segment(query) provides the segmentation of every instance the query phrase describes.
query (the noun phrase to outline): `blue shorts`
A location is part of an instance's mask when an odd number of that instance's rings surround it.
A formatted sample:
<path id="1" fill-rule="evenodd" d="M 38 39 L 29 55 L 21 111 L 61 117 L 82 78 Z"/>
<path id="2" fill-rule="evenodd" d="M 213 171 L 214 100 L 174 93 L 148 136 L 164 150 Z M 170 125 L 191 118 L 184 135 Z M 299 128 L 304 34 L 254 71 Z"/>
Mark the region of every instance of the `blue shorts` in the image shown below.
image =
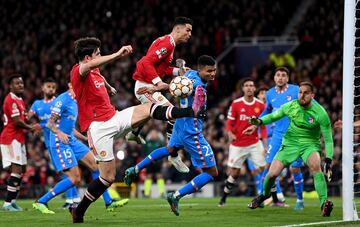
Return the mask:
<path id="1" fill-rule="evenodd" d="M 211 147 L 206 140 L 202 133 L 195 135 L 187 134 L 179 132 L 181 130 L 176 130 L 174 126 L 173 134 L 170 139 L 169 144 L 170 147 L 175 147 L 180 149 L 184 149 L 190 154 L 192 163 L 195 167 L 199 168 L 204 169 L 216 166 L 216 163 L 213 151 Z"/>
<path id="2" fill-rule="evenodd" d="M 282 139 L 283 135 L 281 134 L 274 133 L 269 144 L 268 150 L 265 157 L 266 163 L 270 164 L 273 160 L 275 156 L 280 148 L 282 141 Z M 292 163 L 291 163 L 290 167 L 295 167 L 299 168 L 303 166 L 303 163 L 301 157 L 299 157 L 299 158 Z"/>
<path id="3" fill-rule="evenodd" d="M 89 149 L 86 145 L 82 143 L 73 136 L 70 137 L 69 142 L 68 144 L 64 144 L 57 138 L 55 134 L 51 133 L 49 143 L 50 147 L 49 151 L 52 162 L 56 171 L 63 171 L 78 165 L 78 161 L 82 159 L 86 154 L 89 150 Z"/>

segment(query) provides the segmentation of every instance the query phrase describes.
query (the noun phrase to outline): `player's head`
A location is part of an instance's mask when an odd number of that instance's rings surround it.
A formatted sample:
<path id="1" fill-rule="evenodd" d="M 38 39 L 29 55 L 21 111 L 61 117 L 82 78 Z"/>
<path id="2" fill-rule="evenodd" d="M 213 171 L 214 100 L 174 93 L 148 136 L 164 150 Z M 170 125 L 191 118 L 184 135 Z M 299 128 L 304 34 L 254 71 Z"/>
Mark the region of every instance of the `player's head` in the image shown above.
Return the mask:
<path id="1" fill-rule="evenodd" d="M 56 92 L 57 84 L 54 78 L 51 77 L 47 77 L 44 81 L 43 79 L 42 89 L 43 95 L 44 93 L 45 98 L 50 99 L 54 96 Z"/>
<path id="2" fill-rule="evenodd" d="M 190 39 L 192 30 L 192 26 L 193 22 L 192 19 L 185 17 L 176 17 L 174 22 L 173 25 L 173 29 L 171 33 L 174 39 L 176 44 L 187 42 Z"/>
<path id="3" fill-rule="evenodd" d="M 14 75 L 10 75 L 8 79 L 8 84 L 11 92 L 17 95 L 21 95 L 24 91 L 24 83 L 21 75 L 19 74 L 12 74 Z"/>
<path id="4" fill-rule="evenodd" d="M 279 67 L 275 69 L 274 81 L 275 81 L 276 86 L 281 88 L 288 84 L 290 74 L 289 70 L 285 67 Z"/>
<path id="5" fill-rule="evenodd" d="M 257 90 L 256 95 L 256 97 L 260 100 L 265 103 L 266 101 L 266 93 L 268 89 L 267 87 L 261 87 Z"/>
<path id="6" fill-rule="evenodd" d="M 251 78 L 244 78 L 241 83 L 242 90 L 244 94 L 244 96 L 249 97 L 253 97 L 255 93 L 256 89 L 254 80 Z"/>
<path id="7" fill-rule="evenodd" d="M 74 44 L 75 54 L 78 59 L 78 61 L 82 61 L 87 60 L 85 61 L 91 60 L 102 55 L 100 55 L 100 50 L 101 42 L 98 38 L 92 37 L 84 37 L 86 38 L 81 38 L 75 41 Z"/>
<path id="8" fill-rule="evenodd" d="M 300 105 L 304 107 L 308 107 L 311 103 L 311 102 L 315 95 L 315 89 L 312 83 L 307 81 L 303 82 L 301 82 L 299 87 L 298 100 Z"/>
<path id="9" fill-rule="evenodd" d="M 207 81 L 214 80 L 216 76 L 217 67 L 216 60 L 212 57 L 207 55 L 203 55 L 198 58 L 197 66 L 198 64 L 198 71 L 201 78 Z"/>

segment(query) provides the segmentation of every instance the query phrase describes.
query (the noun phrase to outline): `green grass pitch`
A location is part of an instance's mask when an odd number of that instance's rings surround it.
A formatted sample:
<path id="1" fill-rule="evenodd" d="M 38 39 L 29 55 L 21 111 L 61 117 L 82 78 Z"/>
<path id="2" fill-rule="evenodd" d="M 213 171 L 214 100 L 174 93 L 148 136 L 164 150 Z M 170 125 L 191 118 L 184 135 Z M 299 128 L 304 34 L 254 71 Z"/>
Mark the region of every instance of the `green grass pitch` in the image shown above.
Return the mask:
<path id="1" fill-rule="evenodd" d="M 305 199 L 305 209 L 299 213 L 293 210 L 295 200 L 290 198 L 286 201 L 292 206 L 288 208 L 266 207 L 262 209 L 251 210 L 247 208 L 247 203 L 251 201 L 251 198 L 238 198 L 230 197 L 225 207 L 221 208 L 216 206 L 220 198 L 213 198 L 209 199 L 201 198 L 185 198 L 181 200 L 180 211 L 180 216 L 175 216 L 171 211 L 165 199 L 131 199 L 128 205 L 118 209 L 114 212 L 108 212 L 104 209 L 104 205 L 102 200 L 97 201 L 88 211 L 85 217 L 85 222 L 82 226 L 95 226 L 99 227 L 114 226 L 159 226 L 164 227 L 169 226 L 173 227 L 178 226 L 204 226 L 208 227 L 227 226 L 277 226 L 328 221 L 336 221 L 342 219 L 341 198 L 331 198 L 335 206 L 331 217 L 325 218 L 320 215 L 320 210 L 317 199 Z M 0 226 L 52 227 L 55 226 L 72 226 L 70 215 L 67 210 L 62 209 L 63 200 L 57 199 L 49 203 L 50 208 L 57 213 L 53 215 L 44 215 L 37 211 L 33 210 L 31 205 L 34 200 L 20 200 L 19 205 L 23 207 L 25 211 L 12 213 L 3 211 L 0 211 Z M 322 225 L 327 226 L 331 225 L 336 226 L 360 226 L 360 222 L 354 222 L 350 223 L 336 223 Z"/>

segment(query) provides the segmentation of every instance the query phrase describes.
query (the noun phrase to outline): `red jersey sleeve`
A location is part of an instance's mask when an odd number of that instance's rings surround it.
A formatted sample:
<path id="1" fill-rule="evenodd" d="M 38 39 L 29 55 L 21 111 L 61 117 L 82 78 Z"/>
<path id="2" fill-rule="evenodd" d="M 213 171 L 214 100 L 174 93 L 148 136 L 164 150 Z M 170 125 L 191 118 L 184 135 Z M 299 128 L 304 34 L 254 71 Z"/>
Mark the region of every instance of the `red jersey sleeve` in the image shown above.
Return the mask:
<path id="1" fill-rule="evenodd" d="M 12 118 L 16 116 L 18 116 L 20 115 L 20 111 L 18 106 L 14 99 L 10 98 L 5 100 L 7 101 L 4 104 L 4 111 L 6 115 Z"/>
<path id="2" fill-rule="evenodd" d="M 175 47 L 171 42 L 169 37 L 167 37 L 162 39 L 160 38 L 153 43 L 146 55 L 144 59 L 143 58 L 144 73 L 152 80 L 159 76 L 157 72 L 156 73 L 155 65 L 159 64 L 161 62 L 173 53 Z M 168 67 L 165 71 L 167 75 L 171 75 L 173 71 L 173 67 Z"/>
<path id="3" fill-rule="evenodd" d="M 234 108 L 234 102 L 233 102 L 230 107 L 228 111 L 227 119 L 226 128 L 228 131 L 232 131 L 235 124 L 236 116 L 236 108 Z"/>

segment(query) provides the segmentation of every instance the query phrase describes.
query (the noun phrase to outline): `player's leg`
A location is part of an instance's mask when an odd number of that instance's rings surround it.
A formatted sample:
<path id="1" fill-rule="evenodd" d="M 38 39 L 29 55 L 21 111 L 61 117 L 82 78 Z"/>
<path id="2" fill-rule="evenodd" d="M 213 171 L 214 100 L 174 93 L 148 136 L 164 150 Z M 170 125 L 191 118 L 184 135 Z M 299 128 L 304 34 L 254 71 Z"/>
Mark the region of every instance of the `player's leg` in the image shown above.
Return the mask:
<path id="1" fill-rule="evenodd" d="M 265 170 L 264 168 L 262 179 L 263 177 L 263 181 L 269 170 L 271 164 L 281 145 L 282 141 L 282 135 L 276 134 L 274 134 L 270 143 L 268 151 L 267 151 L 265 159 L 266 163 Z M 271 203 L 271 202 L 276 206 L 284 207 L 288 207 L 285 203 L 279 200 L 277 194 L 282 194 L 280 183 L 278 179 L 275 179 L 275 184 L 272 189 L 270 201 L 266 200 L 265 204 Z"/>
<path id="2" fill-rule="evenodd" d="M 13 140 L 11 144 L 7 145 L 1 145 L 1 149 L 2 159 L 3 168 L 5 169 L 9 168 L 10 176 L 7 181 L 7 194 L 3 205 L 3 209 L 7 211 L 22 211 L 23 209 L 16 204 L 16 199 L 20 190 L 23 173 L 25 172 L 27 163 L 26 150 L 25 145 L 20 143 L 16 140 Z"/>
<path id="3" fill-rule="evenodd" d="M 169 193 L 167 196 L 167 200 L 171 208 L 175 215 L 179 216 L 179 211 L 178 204 L 180 199 L 187 194 L 191 194 L 201 189 L 205 185 L 213 180 L 218 175 L 218 171 L 216 165 L 215 158 L 211 147 L 206 140 L 202 134 L 193 136 L 193 138 L 182 138 L 182 142 L 184 146 L 186 151 L 190 152 L 192 162 L 195 167 L 201 168 L 203 172 L 197 176 L 192 180 L 174 193 Z"/>
<path id="4" fill-rule="evenodd" d="M 91 172 L 92 179 L 94 180 L 98 179 L 98 178 L 100 174 L 98 168 L 98 166 L 94 157 L 93 153 L 90 152 L 88 147 L 81 142 L 76 139 L 70 142 L 72 149 L 76 151 L 75 154 L 76 158 L 90 170 Z M 103 199 L 105 203 L 105 206 L 108 211 L 114 211 L 116 208 L 121 207 L 127 204 L 129 200 L 128 199 L 114 200 L 111 196 L 107 189 L 102 195 Z"/>
<path id="5" fill-rule="evenodd" d="M 230 144 L 229 149 L 229 154 L 227 166 L 230 168 L 230 172 L 228 177 L 226 180 L 222 196 L 218 205 L 221 207 L 225 205 L 226 201 L 226 199 L 230 193 L 231 193 L 233 188 L 235 185 L 236 181 L 240 174 L 240 169 L 241 169 L 244 162 L 248 156 L 249 155 L 246 149 L 246 147 L 238 147 Z"/>
<path id="6" fill-rule="evenodd" d="M 311 148 L 312 151 L 308 150 L 303 153 L 305 154 L 301 157 L 307 164 L 312 174 L 313 174 L 314 182 L 315 189 L 318 195 L 323 216 L 330 216 L 331 212 L 333 208 L 333 203 L 329 200 L 328 199 L 327 189 L 327 185 L 324 174 L 323 173 L 321 169 L 321 160 L 319 151 L 315 151 L 317 150 Z"/>
<path id="7" fill-rule="evenodd" d="M 296 194 L 297 199 L 296 204 L 294 208 L 296 210 L 302 210 L 304 209 L 303 192 L 303 176 L 301 170 L 302 162 L 301 158 L 299 158 L 289 166 L 292 174 L 294 183 L 294 187 Z"/>
<path id="8" fill-rule="evenodd" d="M 76 203 L 80 202 L 80 198 L 79 198 L 76 186 L 74 186 L 65 191 L 65 204 L 63 206 L 64 209 L 68 209 L 73 203 Z M 62 174 L 61 177 L 62 180 L 66 178 L 68 178 L 66 174 Z"/>

